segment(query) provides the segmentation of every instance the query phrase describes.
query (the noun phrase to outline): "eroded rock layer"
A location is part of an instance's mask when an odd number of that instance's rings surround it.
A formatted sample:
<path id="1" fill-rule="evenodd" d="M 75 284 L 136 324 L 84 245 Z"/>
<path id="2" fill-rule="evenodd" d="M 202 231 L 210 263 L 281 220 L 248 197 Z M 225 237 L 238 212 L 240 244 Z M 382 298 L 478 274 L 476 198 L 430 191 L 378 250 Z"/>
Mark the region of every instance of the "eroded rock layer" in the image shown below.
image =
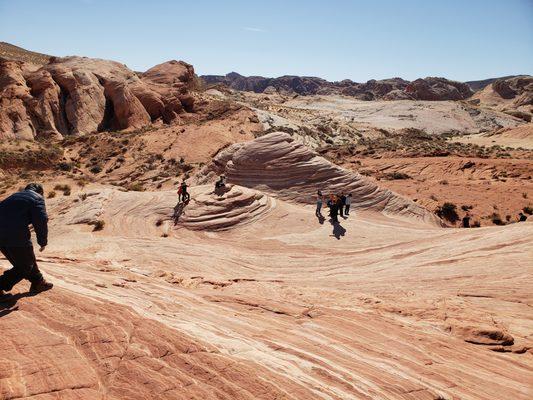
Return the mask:
<path id="1" fill-rule="evenodd" d="M 353 198 L 352 209 L 359 209 L 381 211 L 395 215 L 407 216 L 433 223 L 438 223 L 438 219 L 432 214 L 415 203 L 378 186 L 360 174 L 343 169 L 322 158 L 286 133 L 276 132 L 263 136 L 251 142 L 235 144 L 220 152 L 211 164 L 201 172 L 200 182 L 206 182 L 213 179 L 215 175 L 225 174 L 230 182 L 270 193 L 282 199 L 310 204 L 314 203 L 317 190 L 321 189 L 324 194 L 352 193 Z"/>

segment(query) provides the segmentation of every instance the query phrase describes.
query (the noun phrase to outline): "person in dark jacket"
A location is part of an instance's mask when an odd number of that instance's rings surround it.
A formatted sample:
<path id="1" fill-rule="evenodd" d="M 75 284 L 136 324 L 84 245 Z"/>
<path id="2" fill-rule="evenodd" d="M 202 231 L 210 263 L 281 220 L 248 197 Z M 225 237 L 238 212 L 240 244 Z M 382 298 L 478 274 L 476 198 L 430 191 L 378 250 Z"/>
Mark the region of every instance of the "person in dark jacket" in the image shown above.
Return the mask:
<path id="1" fill-rule="evenodd" d="M 30 293 L 34 294 L 50 289 L 54 286 L 44 279 L 37 265 L 31 238 L 29 224 L 33 226 L 41 252 L 47 245 L 48 229 L 47 225 L 48 221 L 43 194 L 43 189 L 40 184 L 30 183 L 23 191 L 13 194 L 0 203 L 0 251 L 13 267 L 3 273 L 0 277 L 0 297 L 10 290 L 21 280 L 26 279 L 31 282 Z"/>
<path id="2" fill-rule="evenodd" d="M 346 196 L 342 192 L 340 196 L 338 196 L 338 205 L 340 216 L 344 218 L 344 208 L 346 204 Z"/>
<path id="3" fill-rule="evenodd" d="M 338 200 L 335 195 L 331 195 L 329 200 L 327 204 L 330 210 L 329 214 L 332 222 L 334 224 L 338 223 L 338 210 L 339 212 L 338 205 Z"/>

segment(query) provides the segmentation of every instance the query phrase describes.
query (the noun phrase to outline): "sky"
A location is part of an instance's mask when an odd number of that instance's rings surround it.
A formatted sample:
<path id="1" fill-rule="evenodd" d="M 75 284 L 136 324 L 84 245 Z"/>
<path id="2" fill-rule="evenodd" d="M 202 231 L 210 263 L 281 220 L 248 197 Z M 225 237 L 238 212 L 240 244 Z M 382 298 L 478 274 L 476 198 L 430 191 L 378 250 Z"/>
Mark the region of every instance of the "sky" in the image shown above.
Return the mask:
<path id="1" fill-rule="evenodd" d="M 438 76 L 461 81 L 475 80 L 514 74 L 533 74 L 533 0 L 283 0 L 256 1 L 252 0 L 147 0 L 143 1 L 83 0 L 0 0 L 0 40 L 31 50 L 57 56 L 78 55 L 117 60 L 138 71 L 143 71 L 159 63 L 173 59 L 183 60 L 193 64 L 198 74 L 224 74 L 233 71 L 246 75 L 276 76 L 287 75 L 317 76 L 330 80 L 351 79 L 358 82 L 395 77 L 411 80 L 421 77 Z"/>

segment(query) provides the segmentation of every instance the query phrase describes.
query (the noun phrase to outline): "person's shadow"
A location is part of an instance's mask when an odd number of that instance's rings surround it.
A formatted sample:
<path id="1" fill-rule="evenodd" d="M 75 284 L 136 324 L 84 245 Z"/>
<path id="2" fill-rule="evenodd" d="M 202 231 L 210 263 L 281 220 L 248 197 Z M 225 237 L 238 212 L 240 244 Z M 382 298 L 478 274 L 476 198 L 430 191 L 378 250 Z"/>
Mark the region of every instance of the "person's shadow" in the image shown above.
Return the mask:
<path id="1" fill-rule="evenodd" d="M 179 202 L 174 208 L 174 213 L 172 219 L 173 217 L 174 225 L 176 225 L 179 221 L 179 219 L 183 213 L 186 206 L 189 202 L 190 201 L 188 198 L 187 200 L 183 202 Z"/>
<path id="2" fill-rule="evenodd" d="M 338 240 L 340 240 L 341 236 L 344 236 L 346 232 L 346 230 L 345 228 L 341 226 L 339 222 L 332 222 L 333 228 L 333 236 Z"/>
<path id="3" fill-rule="evenodd" d="M 18 300 L 25 297 L 30 297 L 34 295 L 26 291 L 26 293 L 18 293 L 14 295 L 7 295 L 6 297 L 0 298 L 0 318 L 1 318 L 11 313 L 18 310 L 18 306 L 16 304 Z"/>

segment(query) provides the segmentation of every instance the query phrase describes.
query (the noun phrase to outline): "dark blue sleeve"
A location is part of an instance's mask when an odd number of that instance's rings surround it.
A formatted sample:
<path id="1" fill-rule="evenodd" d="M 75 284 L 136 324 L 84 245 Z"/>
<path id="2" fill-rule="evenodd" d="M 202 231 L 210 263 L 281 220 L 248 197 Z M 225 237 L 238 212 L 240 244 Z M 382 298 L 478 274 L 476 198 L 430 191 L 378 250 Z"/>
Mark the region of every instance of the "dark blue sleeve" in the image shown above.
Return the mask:
<path id="1" fill-rule="evenodd" d="M 36 196 L 33 203 L 31 210 L 31 222 L 34 228 L 37 237 L 37 241 L 40 246 L 47 246 L 48 226 L 48 218 L 45 205 L 44 199 L 40 196 Z"/>

